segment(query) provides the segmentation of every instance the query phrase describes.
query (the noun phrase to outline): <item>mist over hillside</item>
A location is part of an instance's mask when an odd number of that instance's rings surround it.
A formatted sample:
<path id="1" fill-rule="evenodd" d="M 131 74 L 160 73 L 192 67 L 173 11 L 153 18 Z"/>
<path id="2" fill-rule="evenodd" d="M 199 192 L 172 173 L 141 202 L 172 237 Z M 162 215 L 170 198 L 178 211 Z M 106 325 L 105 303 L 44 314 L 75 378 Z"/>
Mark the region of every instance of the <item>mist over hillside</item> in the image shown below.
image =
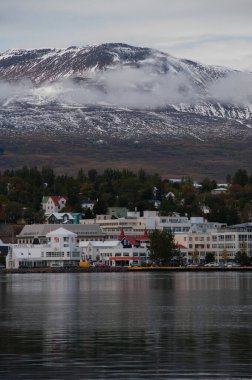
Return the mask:
<path id="1" fill-rule="evenodd" d="M 159 51 L 146 48 L 140 48 L 118 43 L 79 48 L 55 49 L 13 50 L 0 54 L 0 139 L 7 158 L 11 148 L 8 138 L 14 143 L 22 140 L 25 144 L 17 144 L 16 154 L 31 155 L 31 146 L 43 154 L 53 140 L 56 151 L 65 138 L 73 145 L 68 154 L 69 165 L 73 157 L 77 158 L 76 145 L 82 140 L 85 152 L 98 157 L 103 146 L 112 151 L 115 143 L 123 146 L 128 145 L 129 149 L 141 149 L 141 157 L 139 165 L 149 160 L 147 150 L 158 146 L 163 155 L 156 157 L 156 167 L 165 161 L 167 146 L 179 144 L 179 157 L 174 153 L 173 162 L 180 158 L 187 166 L 186 156 L 191 149 L 182 149 L 188 144 L 202 152 L 208 146 L 207 158 L 216 144 L 222 144 L 217 154 L 225 158 L 225 167 L 231 161 L 231 168 L 237 164 L 227 152 L 234 142 L 244 145 L 243 149 L 245 156 L 239 159 L 245 162 L 245 167 L 249 161 L 247 148 L 252 136 L 252 74 L 248 72 L 240 72 L 222 67 L 204 65 L 184 59 L 178 59 Z M 55 156 L 54 160 L 56 165 L 59 157 Z M 42 156 L 38 161 L 39 166 L 43 160 Z M 137 162 L 137 152 L 133 153 Z M 17 165 L 13 156 L 13 166 Z M 50 140 L 47 145 L 41 142 Z M 125 156 L 125 165 L 129 163 Z M 147 143 L 148 148 L 143 154 Z M 118 164 L 117 156 L 114 163 Z M 29 145 L 30 140 L 34 141 Z"/>

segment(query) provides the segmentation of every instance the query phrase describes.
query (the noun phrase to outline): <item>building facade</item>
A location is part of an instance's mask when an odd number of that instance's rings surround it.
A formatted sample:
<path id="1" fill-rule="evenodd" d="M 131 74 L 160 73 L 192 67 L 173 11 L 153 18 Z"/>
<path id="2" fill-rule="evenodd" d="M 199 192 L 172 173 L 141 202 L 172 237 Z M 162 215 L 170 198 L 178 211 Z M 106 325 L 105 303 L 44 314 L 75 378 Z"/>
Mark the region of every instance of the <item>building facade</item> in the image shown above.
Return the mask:
<path id="1" fill-rule="evenodd" d="M 101 241 L 91 242 L 79 242 L 80 246 L 82 261 L 88 261 L 92 263 L 102 264 L 110 266 L 140 266 L 148 263 L 149 259 L 149 248 L 148 250 L 149 238 L 147 232 L 147 230 L 143 236 L 138 236 L 134 237 L 125 235 L 124 230 L 121 230 L 118 240 Z"/>
<path id="2" fill-rule="evenodd" d="M 80 251 L 76 241 L 77 235 L 63 228 L 50 232 L 46 236 L 47 244 L 11 244 L 10 243 L 6 260 L 6 267 L 9 269 L 14 269 L 40 267 L 50 267 L 57 266 L 61 267 L 68 266 L 79 265 L 80 259 Z"/>
<path id="3" fill-rule="evenodd" d="M 49 216 L 50 214 L 60 212 L 66 205 L 66 203 L 68 199 L 68 197 L 64 196 L 43 196 L 42 203 L 42 208 L 44 211 L 46 216 Z"/>
<path id="4" fill-rule="evenodd" d="M 192 230 L 184 234 L 175 234 L 175 240 L 177 243 L 182 244 L 188 248 L 187 258 L 188 263 L 204 262 L 207 254 L 210 253 L 214 256 L 214 261 L 217 263 L 221 263 L 235 260 L 236 253 L 241 251 L 245 252 L 248 256 L 252 256 L 252 223 L 246 223 L 248 224 L 238 225 L 230 227 L 209 229 L 205 231 L 196 230 Z"/>
<path id="5" fill-rule="evenodd" d="M 46 240 L 46 235 L 50 232 L 54 231 L 63 226 L 61 224 L 35 224 L 31 225 L 25 225 L 22 230 L 17 236 L 17 244 L 41 244 L 46 243 L 47 239 Z M 63 228 L 76 234 L 76 242 L 79 243 L 79 241 L 96 240 L 101 240 L 105 239 L 105 235 L 100 226 L 96 224 L 85 225 L 81 224 L 65 224 Z"/>

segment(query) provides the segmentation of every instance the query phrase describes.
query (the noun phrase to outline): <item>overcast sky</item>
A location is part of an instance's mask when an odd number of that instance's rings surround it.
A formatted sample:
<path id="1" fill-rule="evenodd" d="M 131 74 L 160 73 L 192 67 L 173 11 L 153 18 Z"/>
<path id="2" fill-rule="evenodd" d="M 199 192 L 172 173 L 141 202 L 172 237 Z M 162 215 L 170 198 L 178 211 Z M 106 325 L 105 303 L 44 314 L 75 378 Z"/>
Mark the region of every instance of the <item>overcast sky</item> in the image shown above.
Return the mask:
<path id="1" fill-rule="evenodd" d="M 252 70 L 252 0 L 0 0 L 0 52 L 13 48 L 66 47 L 74 45 L 81 46 L 111 42 L 122 42 L 138 46 L 144 46 L 156 48 L 177 57 L 187 58 L 210 64 L 222 65 L 239 69 Z"/>

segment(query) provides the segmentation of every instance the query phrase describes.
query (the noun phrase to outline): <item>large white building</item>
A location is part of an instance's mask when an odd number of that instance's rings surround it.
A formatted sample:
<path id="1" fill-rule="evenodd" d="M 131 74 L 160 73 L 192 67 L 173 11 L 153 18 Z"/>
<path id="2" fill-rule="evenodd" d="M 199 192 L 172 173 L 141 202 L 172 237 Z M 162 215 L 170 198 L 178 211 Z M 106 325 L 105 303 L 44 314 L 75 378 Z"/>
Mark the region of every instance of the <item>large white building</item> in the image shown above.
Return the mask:
<path id="1" fill-rule="evenodd" d="M 59 266 L 61 267 L 71 265 L 79 265 L 80 259 L 80 251 L 77 245 L 76 240 L 77 235 L 63 228 L 50 232 L 46 235 L 47 243 L 45 244 L 10 244 L 7 257 L 6 258 L 6 267 L 18 269 L 19 268 L 46 267 Z"/>
<path id="2" fill-rule="evenodd" d="M 244 250 L 248 256 L 252 256 L 252 223 L 248 223 L 246 224 L 238 225 L 231 227 L 206 229 L 205 231 L 198 229 L 191 230 L 186 233 L 175 234 L 175 241 L 180 244 L 184 245 L 188 249 L 187 256 L 187 262 L 204 262 L 207 253 L 212 253 L 214 256 L 217 263 L 234 260 L 237 252 Z"/>
<path id="3" fill-rule="evenodd" d="M 105 235 L 98 224 L 87 225 L 79 224 L 33 224 L 31 225 L 25 225 L 22 230 L 17 237 L 17 242 L 20 244 L 42 244 L 47 242 L 46 237 L 48 233 L 56 230 L 64 226 L 65 230 L 75 233 L 77 235 L 76 242 L 82 241 L 93 240 L 104 240 Z"/>
<path id="4" fill-rule="evenodd" d="M 165 229 L 169 229 L 175 232 L 185 232 L 190 230 L 191 226 L 191 220 L 187 217 L 183 217 L 178 214 L 174 214 L 171 216 L 159 216 L 158 211 L 144 211 L 143 216 L 140 216 L 140 212 L 128 212 L 126 218 L 113 218 L 109 215 L 97 215 L 95 219 L 86 220 L 82 220 L 81 223 L 86 224 L 91 224 L 95 223 L 99 224 L 106 237 L 110 239 L 117 239 L 120 234 L 121 229 L 123 228 L 126 234 L 134 236 L 144 234 L 144 230 L 146 229 L 150 232 L 156 229 L 162 230 Z"/>

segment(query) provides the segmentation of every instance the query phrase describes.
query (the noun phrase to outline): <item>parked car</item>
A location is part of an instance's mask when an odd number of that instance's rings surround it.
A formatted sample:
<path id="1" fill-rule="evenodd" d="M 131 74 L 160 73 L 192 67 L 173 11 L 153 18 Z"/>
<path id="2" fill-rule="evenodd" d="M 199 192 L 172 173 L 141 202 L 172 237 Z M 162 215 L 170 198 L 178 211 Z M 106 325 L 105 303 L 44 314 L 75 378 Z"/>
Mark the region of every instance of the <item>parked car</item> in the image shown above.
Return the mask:
<path id="1" fill-rule="evenodd" d="M 225 264 L 225 267 L 239 267 L 240 265 L 240 264 L 233 262 L 229 262 Z"/>
<path id="2" fill-rule="evenodd" d="M 199 264 L 188 264 L 185 266 L 190 267 L 199 267 Z"/>
<path id="3" fill-rule="evenodd" d="M 219 264 L 214 262 L 210 262 L 210 263 L 205 264 L 205 267 L 215 267 L 219 266 Z"/>
<path id="4" fill-rule="evenodd" d="M 109 265 L 105 264 L 98 264 L 97 267 L 102 268 L 109 268 Z"/>
<path id="5" fill-rule="evenodd" d="M 62 268 L 62 265 L 61 265 L 57 263 L 53 263 L 52 265 L 51 263 L 51 268 Z"/>
<path id="6" fill-rule="evenodd" d="M 71 263 L 64 263 L 63 267 L 66 268 L 70 268 L 68 269 L 75 268 L 77 267 L 77 264 Z"/>

